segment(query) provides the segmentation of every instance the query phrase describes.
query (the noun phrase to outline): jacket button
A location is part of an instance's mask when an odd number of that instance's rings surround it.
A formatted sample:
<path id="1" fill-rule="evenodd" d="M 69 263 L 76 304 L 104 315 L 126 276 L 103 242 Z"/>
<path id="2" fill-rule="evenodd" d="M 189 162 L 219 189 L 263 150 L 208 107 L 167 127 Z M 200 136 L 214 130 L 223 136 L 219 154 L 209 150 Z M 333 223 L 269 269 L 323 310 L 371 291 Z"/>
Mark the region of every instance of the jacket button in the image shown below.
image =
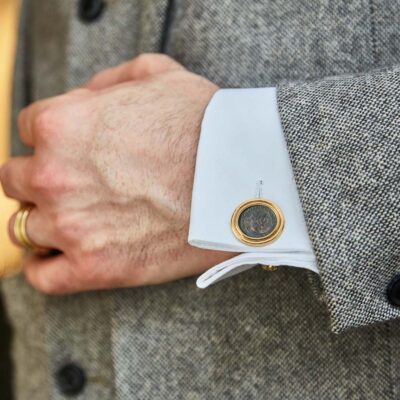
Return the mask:
<path id="1" fill-rule="evenodd" d="M 389 284 L 387 288 L 387 297 L 390 303 L 395 306 L 400 307 L 400 274 L 394 277 Z"/>
<path id="2" fill-rule="evenodd" d="M 57 386 L 61 393 L 67 395 L 77 395 L 81 393 L 85 386 L 86 382 L 86 377 L 84 372 L 82 368 L 75 364 L 71 363 L 64 366 L 57 371 L 56 376 L 56 380 Z"/>
<path id="3" fill-rule="evenodd" d="M 99 18 L 103 11 L 105 6 L 104 0 L 80 0 L 78 7 L 78 15 L 81 20 L 88 23 L 92 22 Z"/>

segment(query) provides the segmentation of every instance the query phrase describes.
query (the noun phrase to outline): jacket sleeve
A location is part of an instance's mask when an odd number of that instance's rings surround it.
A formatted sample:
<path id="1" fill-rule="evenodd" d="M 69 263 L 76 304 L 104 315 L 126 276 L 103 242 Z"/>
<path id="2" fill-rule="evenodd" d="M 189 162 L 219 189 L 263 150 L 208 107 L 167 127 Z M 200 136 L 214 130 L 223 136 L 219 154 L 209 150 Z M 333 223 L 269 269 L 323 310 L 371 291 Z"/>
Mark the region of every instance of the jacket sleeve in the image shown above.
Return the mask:
<path id="1" fill-rule="evenodd" d="M 334 77 L 306 83 L 286 83 L 278 86 L 278 101 L 282 124 L 311 241 L 317 258 L 324 298 L 331 316 L 332 330 L 337 333 L 345 329 L 400 317 L 400 307 L 392 304 L 388 290 L 400 272 L 400 65 L 391 68 L 360 75 Z"/>

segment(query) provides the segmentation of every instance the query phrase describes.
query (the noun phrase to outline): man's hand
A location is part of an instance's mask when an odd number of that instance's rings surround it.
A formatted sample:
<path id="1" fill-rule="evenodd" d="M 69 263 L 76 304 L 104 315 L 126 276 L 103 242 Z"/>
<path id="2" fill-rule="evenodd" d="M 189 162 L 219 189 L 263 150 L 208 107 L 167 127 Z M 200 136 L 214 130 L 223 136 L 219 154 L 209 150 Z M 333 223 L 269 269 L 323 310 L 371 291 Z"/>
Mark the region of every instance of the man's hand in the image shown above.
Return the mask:
<path id="1" fill-rule="evenodd" d="M 208 80 L 189 72 L 166 55 L 141 55 L 132 61 L 99 73 L 84 87 L 59 96 L 34 103 L 21 112 L 19 118 L 19 131 L 24 143 L 34 148 L 34 156 L 13 158 L 0 169 L 0 180 L 7 195 L 20 201 L 34 205 L 27 224 L 28 235 L 36 245 L 59 250 L 61 254 L 51 257 L 29 256 L 24 262 L 24 272 L 32 285 L 45 293 L 60 294 L 89 290 L 155 284 L 200 273 L 212 265 L 231 257 L 232 253 L 196 249 L 187 244 L 191 197 L 196 153 L 203 113 L 212 96 L 218 88 Z M 13 233 L 14 215 L 10 221 L 10 235 L 16 243 Z"/>

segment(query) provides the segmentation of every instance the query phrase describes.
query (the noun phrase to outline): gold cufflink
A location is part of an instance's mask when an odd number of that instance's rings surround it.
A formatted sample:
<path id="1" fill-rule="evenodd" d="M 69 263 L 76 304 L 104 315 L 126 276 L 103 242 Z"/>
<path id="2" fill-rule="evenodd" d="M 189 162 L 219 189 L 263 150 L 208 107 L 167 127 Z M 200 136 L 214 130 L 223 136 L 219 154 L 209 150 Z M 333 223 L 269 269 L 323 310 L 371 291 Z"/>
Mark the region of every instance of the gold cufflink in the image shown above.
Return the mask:
<path id="1" fill-rule="evenodd" d="M 243 243 L 253 246 L 263 246 L 276 240 L 282 233 L 284 226 L 284 217 L 282 212 L 278 205 L 269 200 L 261 198 L 254 198 L 246 201 L 240 204 L 233 212 L 231 220 L 231 228 L 236 238 Z"/>

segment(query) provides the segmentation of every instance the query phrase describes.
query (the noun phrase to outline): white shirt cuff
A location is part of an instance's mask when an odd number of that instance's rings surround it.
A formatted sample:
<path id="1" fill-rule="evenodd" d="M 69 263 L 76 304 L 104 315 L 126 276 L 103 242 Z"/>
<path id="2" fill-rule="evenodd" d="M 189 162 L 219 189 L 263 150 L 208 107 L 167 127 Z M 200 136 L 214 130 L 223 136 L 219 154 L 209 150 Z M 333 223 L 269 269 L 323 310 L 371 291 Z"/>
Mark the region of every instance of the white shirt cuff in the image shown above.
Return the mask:
<path id="1" fill-rule="evenodd" d="M 283 265 L 306 268 L 318 273 L 315 257 L 309 238 L 298 194 L 280 121 L 275 88 L 260 88 L 256 89 L 222 89 L 215 94 L 206 110 L 202 125 L 198 148 L 192 198 L 191 215 L 188 241 L 191 245 L 206 249 L 233 251 L 244 253 L 213 267 L 198 278 L 197 285 L 203 288 L 218 281 L 253 267 L 258 264 Z M 237 206 L 244 201 L 256 197 L 261 197 L 272 201 L 278 205 L 284 214 L 285 226 L 282 233 L 277 240 L 262 247 L 254 247 L 238 240 L 231 229 L 231 216 Z"/>

